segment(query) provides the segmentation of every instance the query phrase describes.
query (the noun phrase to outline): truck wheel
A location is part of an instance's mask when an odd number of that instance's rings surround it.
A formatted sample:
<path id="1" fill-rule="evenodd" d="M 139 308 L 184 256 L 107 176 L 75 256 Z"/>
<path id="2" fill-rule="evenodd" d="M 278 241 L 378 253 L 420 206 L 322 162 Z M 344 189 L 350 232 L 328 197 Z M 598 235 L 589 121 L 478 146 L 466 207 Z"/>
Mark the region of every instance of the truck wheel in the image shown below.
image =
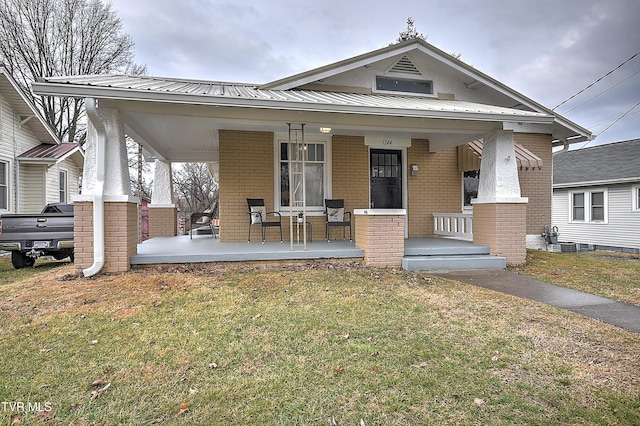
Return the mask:
<path id="1" fill-rule="evenodd" d="M 13 265 L 15 269 L 19 269 L 27 267 L 32 267 L 35 262 L 35 258 L 30 257 L 23 253 L 18 251 L 12 251 L 11 260 Z"/>

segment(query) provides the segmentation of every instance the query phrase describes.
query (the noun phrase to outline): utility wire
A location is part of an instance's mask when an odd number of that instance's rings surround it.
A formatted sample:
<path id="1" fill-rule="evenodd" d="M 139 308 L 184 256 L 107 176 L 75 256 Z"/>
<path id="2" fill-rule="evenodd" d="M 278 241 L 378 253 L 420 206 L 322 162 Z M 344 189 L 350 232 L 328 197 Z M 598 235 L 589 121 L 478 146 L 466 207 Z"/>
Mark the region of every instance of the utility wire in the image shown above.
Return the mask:
<path id="1" fill-rule="evenodd" d="M 626 116 L 631 114 L 634 109 L 640 105 L 640 102 L 637 102 L 633 107 L 628 110 L 622 115 L 613 121 L 610 125 L 596 136 L 600 136 L 608 130 L 614 125 Z M 579 150 L 584 148 L 596 138 L 588 140 L 585 144 L 576 150 L 572 151 L 569 151 L 568 155 L 561 161 L 553 164 L 554 168 L 559 166 L 573 156 L 573 152 L 574 153 Z"/>
<path id="2" fill-rule="evenodd" d="M 584 105 L 589 102 L 604 94 L 618 86 L 640 73 L 640 70 L 630 76 L 614 85 L 583 102 L 576 106 L 562 113 L 563 114 L 565 115 Z"/>
<path id="3" fill-rule="evenodd" d="M 602 80 L 606 77 L 614 72 L 620 68 L 640 54 L 640 51 L 639 51 L 621 64 L 604 75 L 586 87 L 553 108 L 552 111 L 555 111 L 559 107 L 564 104 L 576 97 Z"/>
<path id="4" fill-rule="evenodd" d="M 618 118 L 606 128 L 603 131 L 598 134 L 598 136 L 600 136 L 608 130 L 614 125 L 622 119 L 631 113 L 634 109 L 640 105 L 640 101 L 633 106 L 633 107 L 626 111 L 623 115 Z"/>

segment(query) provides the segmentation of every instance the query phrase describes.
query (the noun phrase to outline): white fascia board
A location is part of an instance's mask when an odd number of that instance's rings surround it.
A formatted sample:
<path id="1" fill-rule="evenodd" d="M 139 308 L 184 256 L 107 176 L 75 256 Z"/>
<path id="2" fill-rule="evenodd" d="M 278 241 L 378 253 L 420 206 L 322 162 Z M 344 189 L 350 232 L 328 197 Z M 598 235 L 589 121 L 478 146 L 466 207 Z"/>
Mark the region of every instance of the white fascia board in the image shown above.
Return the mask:
<path id="1" fill-rule="evenodd" d="M 605 180 L 594 181 L 578 182 L 565 183 L 561 184 L 553 184 L 553 189 L 578 188 L 589 187 L 609 185 L 631 183 L 640 183 L 640 177 L 633 177 L 631 178 L 625 178 Z"/>
<path id="2" fill-rule="evenodd" d="M 204 96 L 191 94 L 150 92 L 119 88 L 110 88 L 50 83 L 34 84 L 34 91 L 39 94 L 57 96 L 88 97 L 115 100 L 173 103 L 248 108 L 256 108 L 286 110 L 310 112 L 322 112 L 390 116 L 420 118 L 431 118 L 497 122 L 512 121 L 527 123 L 535 123 L 548 124 L 553 122 L 554 117 L 547 115 L 543 116 L 537 115 L 531 116 L 529 112 L 523 111 L 524 114 L 477 113 L 469 112 L 393 108 L 365 107 L 354 105 L 335 105 L 249 98 L 216 97 L 208 95 Z"/>

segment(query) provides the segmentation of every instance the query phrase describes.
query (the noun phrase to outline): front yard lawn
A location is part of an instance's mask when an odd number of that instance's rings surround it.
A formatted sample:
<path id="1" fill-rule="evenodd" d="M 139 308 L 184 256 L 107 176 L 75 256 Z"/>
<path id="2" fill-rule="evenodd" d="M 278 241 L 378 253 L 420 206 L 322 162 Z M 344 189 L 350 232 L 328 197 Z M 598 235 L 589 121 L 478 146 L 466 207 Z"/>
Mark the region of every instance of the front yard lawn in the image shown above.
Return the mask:
<path id="1" fill-rule="evenodd" d="M 569 312 L 425 274 L 313 263 L 303 266 L 260 268 L 236 266 L 189 266 L 144 269 L 87 279 L 74 277 L 72 265 L 31 269 L 33 276 L 0 284 L 0 401 L 14 404 L 0 405 L 0 424 L 49 424 L 53 425 L 180 424 L 412 425 L 419 424 L 640 424 L 640 336 Z M 546 267 L 567 270 L 549 258 Z"/>

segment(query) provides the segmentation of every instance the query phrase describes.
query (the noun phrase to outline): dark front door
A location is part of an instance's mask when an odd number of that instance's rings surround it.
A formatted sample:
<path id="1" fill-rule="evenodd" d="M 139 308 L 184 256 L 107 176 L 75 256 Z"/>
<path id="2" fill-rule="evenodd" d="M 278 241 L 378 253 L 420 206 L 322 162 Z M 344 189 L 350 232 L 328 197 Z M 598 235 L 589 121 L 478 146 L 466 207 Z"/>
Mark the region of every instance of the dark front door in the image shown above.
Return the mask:
<path id="1" fill-rule="evenodd" d="M 402 170 L 401 151 L 393 150 L 371 149 L 370 154 L 371 199 L 371 208 L 402 209 Z"/>

